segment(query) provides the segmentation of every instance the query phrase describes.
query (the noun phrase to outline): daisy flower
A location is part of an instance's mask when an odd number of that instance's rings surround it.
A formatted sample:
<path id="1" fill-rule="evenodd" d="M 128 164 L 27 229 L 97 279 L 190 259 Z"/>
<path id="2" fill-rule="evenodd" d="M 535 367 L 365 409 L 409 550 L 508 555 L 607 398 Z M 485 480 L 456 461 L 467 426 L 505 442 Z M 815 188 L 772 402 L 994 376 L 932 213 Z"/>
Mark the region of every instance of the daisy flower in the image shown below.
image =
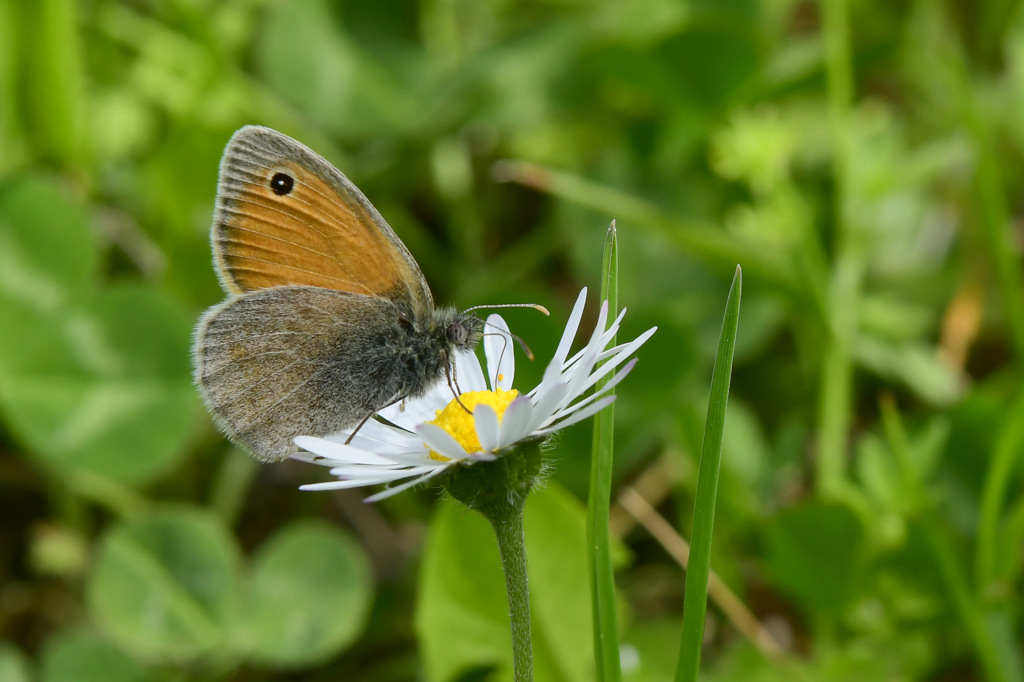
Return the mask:
<path id="1" fill-rule="evenodd" d="M 378 412 L 379 420 L 368 420 L 347 445 L 350 430 L 324 438 L 298 436 L 294 443 L 304 450 L 293 458 L 330 467 L 337 480 L 300 486 L 304 490 L 328 490 L 385 484 L 391 486 L 367 499 L 373 502 L 395 494 L 459 466 L 494 460 L 523 443 L 540 441 L 556 431 L 592 416 L 615 400 L 607 393 L 631 371 L 637 359 L 629 359 L 657 328 L 650 329 L 632 341 L 609 348 L 626 310 L 609 324 L 607 302 L 602 307 L 596 325 L 585 347 L 571 357 L 567 355 L 580 326 L 587 292 L 585 288 L 580 293 L 557 348 L 539 385 L 524 395 L 513 389 L 515 366 L 513 352 L 514 343 L 505 321 L 498 314 L 488 317 L 483 345 L 487 368 L 486 377 L 475 352 L 462 352 L 455 356 L 454 381 L 461 394 L 456 399 L 447 381 L 442 380 L 423 397 L 392 405 Z M 616 370 L 614 376 L 597 393 L 586 394 L 599 380 Z"/>

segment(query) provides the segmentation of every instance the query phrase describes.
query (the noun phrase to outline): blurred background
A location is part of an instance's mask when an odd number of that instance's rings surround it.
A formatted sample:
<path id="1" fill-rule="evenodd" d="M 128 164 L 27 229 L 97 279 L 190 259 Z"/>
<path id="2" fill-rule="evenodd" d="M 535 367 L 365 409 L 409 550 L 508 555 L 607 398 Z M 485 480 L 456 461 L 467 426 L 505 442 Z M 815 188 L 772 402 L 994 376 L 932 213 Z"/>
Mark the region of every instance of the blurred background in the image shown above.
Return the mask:
<path id="1" fill-rule="evenodd" d="M 1024 183 L 1024 21 L 1018 0 L 630 0 L 397 0 L 386 2 L 231 0 L 0 0 L 0 681 L 341 680 L 510 680 L 509 634 L 497 554 L 489 529 L 427 487 L 364 506 L 364 492 L 299 493 L 297 485 L 328 479 L 325 470 L 296 462 L 262 466 L 217 435 L 191 384 L 190 335 L 200 313 L 223 298 L 212 268 L 208 237 L 220 153 L 234 129 L 251 122 L 275 127 L 317 150 L 357 183 L 416 255 L 438 300 L 460 306 L 536 300 L 554 315 L 511 310 L 506 318 L 542 360 L 518 363 L 517 384 L 528 388 L 538 379 L 580 286 L 598 289 L 604 231 L 617 220 L 625 339 L 658 324 L 617 402 L 615 531 L 625 676 L 632 681 L 669 679 L 674 668 L 684 594 L 678 535 L 687 537 L 713 358 L 728 287 L 737 262 L 746 275 L 711 564 L 725 587 L 713 588 L 703 663 L 706 680 L 1022 680 L 1024 300 L 1020 253 Z M 593 679 L 583 511 L 589 473 L 590 425 L 584 423 L 558 437 L 552 479 L 527 504 L 537 676 L 540 681 Z"/>

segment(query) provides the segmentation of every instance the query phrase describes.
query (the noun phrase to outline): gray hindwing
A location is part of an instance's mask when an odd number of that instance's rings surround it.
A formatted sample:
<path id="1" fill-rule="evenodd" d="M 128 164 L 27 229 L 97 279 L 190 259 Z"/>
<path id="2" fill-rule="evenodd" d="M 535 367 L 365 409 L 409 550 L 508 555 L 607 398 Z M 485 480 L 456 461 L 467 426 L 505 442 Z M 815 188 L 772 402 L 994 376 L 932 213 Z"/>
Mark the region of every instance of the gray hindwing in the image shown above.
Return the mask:
<path id="1" fill-rule="evenodd" d="M 402 396 L 422 392 L 439 371 L 437 362 L 426 372 L 410 373 L 410 358 L 442 358 L 444 353 L 423 336 L 410 335 L 410 327 L 399 323 L 401 316 L 391 300 L 306 286 L 285 286 L 252 292 L 229 300 L 211 309 L 199 323 L 196 341 L 196 381 L 208 405 L 227 434 L 265 460 L 282 459 L 297 451 L 291 440 L 298 435 L 325 436 L 356 425 L 364 418 Z"/>

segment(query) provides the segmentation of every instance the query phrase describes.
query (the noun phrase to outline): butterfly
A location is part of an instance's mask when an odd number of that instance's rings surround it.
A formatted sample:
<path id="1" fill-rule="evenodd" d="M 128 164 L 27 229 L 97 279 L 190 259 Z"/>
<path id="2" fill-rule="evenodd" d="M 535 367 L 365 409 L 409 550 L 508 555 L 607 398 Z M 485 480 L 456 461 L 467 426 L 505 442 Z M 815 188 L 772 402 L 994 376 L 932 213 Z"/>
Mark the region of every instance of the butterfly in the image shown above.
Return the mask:
<path id="1" fill-rule="evenodd" d="M 436 307 L 424 276 L 408 249 L 356 186 L 326 160 L 292 138 L 265 127 L 247 126 L 236 132 L 227 145 L 220 166 L 211 238 L 215 269 L 228 298 L 204 313 L 194 334 L 195 383 L 220 429 L 263 461 L 281 460 L 299 451 L 292 441 L 298 435 L 325 436 L 354 428 L 387 405 L 423 394 L 449 371 L 455 353 L 473 349 L 482 337 L 483 320 L 450 307 Z"/>

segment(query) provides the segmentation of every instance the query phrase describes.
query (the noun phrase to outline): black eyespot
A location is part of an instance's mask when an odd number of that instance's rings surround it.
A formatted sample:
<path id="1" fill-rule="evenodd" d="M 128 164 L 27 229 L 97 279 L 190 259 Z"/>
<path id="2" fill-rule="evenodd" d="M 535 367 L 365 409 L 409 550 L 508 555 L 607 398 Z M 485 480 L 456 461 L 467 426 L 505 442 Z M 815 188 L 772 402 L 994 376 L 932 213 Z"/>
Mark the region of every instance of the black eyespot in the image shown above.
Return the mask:
<path id="1" fill-rule="evenodd" d="M 278 196 L 283 196 L 291 193 L 294 187 L 294 178 L 284 172 L 279 172 L 274 174 L 270 180 L 269 185 L 270 189 Z"/>

